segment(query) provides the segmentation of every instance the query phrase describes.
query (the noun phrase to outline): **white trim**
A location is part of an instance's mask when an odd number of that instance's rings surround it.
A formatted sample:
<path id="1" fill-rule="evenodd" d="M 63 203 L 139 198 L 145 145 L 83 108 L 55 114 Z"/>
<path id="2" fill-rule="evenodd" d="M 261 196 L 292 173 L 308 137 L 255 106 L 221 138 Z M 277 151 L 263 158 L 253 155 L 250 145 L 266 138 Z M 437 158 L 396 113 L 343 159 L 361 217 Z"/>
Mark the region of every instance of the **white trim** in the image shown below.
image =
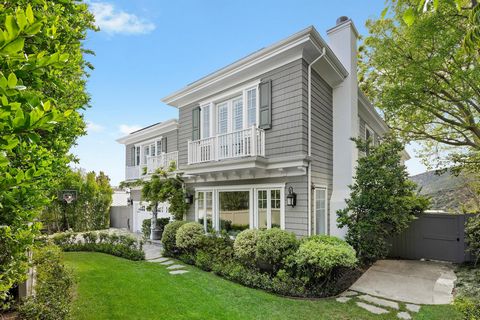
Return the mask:
<path id="1" fill-rule="evenodd" d="M 165 103 L 179 108 L 186 105 L 190 102 L 196 100 L 201 99 L 199 92 L 203 90 L 203 96 L 207 96 L 206 89 L 212 89 L 217 85 L 217 90 L 221 90 L 220 86 L 229 87 L 229 82 L 235 76 L 239 75 L 235 81 L 237 83 L 244 79 L 250 79 L 265 73 L 287 63 L 286 61 L 294 61 L 302 57 L 304 52 L 310 50 L 313 44 L 319 44 L 319 46 L 327 48 L 327 62 L 329 70 L 333 70 L 336 75 L 336 81 L 340 81 L 348 75 L 348 72 L 314 27 L 311 26 L 289 37 L 266 48 L 262 49 L 199 80 L 161 99 Z"/>
<path id="2" fill-rule="evenodd" d="M 207 99 L 205 99 L 198 104 L 203 105 L 211 103 L 220 103 L 231 98 L 233 98 L 238 95 L 240 95 L 245 91 L 256 87 L 258 90 L 258 87 L 260 83 L 260 79 L 256 79 L 258 80 L 251 81 L 246 84 L 232 88 L 221 93 L 211 96 Z"/>
<path id="3" fill-rule="evenodd" d="M 171 119 L 144 129 L 141 129 L 126 136 L 120 138 L 116 140 L 119 143 L 124 144 L 128 144 L 137 143 L 144 140 L 150 139 L 174 130 L 178 129 L 178 124 L 177 119 Z"/>

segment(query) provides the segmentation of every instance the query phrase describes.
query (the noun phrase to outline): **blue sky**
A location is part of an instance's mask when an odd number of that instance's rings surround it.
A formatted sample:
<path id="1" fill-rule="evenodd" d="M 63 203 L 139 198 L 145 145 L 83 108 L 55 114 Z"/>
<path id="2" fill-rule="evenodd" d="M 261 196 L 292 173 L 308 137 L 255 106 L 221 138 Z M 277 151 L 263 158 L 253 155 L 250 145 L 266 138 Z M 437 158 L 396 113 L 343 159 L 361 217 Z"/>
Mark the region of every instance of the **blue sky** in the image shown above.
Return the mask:
<path id="1" fill-rule="evenodd" d="M 384 5 L 384 0 L 367 1 L 350 0 L 336 1 L 191 1 L 137 0 L 133 1 L 89 0 L 89 4 L 102 31 L 89 34 L 85 47 L 94 50 L 96 55 L 87 58 L 95 67 L 90 76 L 87 89 L 91 96 L 91 108 L 84 113 L 88 126 L 88 135 L 79 139 L 78 145 L 71 151 L 80 158 L 79 166 L 87 170 L 104 171 L 110 176 L 114 186 L 124 179 L 124 147 L 114 140 L 133 130 L 178 116 L 177 110 L 162 103 L 161 98 L 193 81 L 250 53 L 284 38 L 310 25 L 314 25 L 325 39 L 326 30 L 334 25 L 337 17 L 345 15 L 353 19 L 360 34 L 366 35 L 365 22 L 368 18 L 378 17 Z M 414 174 L 426 171 L 417 158 L 407 161 L 409 172 Z M 411 146 L 408 150 L 414 156 Z"/>

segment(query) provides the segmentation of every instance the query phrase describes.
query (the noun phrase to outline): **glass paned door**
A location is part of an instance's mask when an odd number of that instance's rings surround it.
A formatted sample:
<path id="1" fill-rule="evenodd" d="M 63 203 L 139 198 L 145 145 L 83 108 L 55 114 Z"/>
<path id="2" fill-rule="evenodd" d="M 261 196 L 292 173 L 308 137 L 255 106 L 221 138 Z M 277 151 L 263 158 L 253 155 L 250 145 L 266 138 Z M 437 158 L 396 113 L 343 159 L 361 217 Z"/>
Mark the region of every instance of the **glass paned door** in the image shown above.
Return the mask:
<path id="1" fill-rule="evenodd" d="M 207 232 L 213 230 L 212 221 L 212 216 L 213 212 L 212 205 L 212 200 L 213 192 L 209 191 L 202 191 L 197 193 L 197 210 L 198 222 L 204 226 L 204 230 Z"/>
<path id="2" fill-rule="evenodd" d="M 315 233 L 320 235 L 327 234 L 327 201 L 326 203 L 327 196 L 327 192 L 326 188 L 316 188 L 315 191 Z"/>
<path id="3" fill-rule="evenodd" d="M 281 228 L 281 194 L 280 189 L 272 189 L 268 190 L 257 190 L 257 201 L 258 223 L 258 229 L 267 228 L 267 229 L 274 228 Z"/>

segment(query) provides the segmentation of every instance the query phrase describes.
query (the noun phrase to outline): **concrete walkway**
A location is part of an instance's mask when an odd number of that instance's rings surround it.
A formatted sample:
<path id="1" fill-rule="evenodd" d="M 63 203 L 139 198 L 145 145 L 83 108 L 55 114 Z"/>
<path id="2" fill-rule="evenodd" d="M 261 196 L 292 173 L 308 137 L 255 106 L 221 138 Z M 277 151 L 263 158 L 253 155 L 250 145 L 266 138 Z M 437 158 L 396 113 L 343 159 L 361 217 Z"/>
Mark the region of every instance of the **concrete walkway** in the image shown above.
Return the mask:
<path id="1" fill-rule="evenodd" d="M 417 304 L 450 304 L 453 300 L 453 291 L 456 278 L 452 265 L 448 263 L 425 261 L 393 260 L 379 260 L 364 273 L 350 289 L 362 293 L 391 300 Z"/>

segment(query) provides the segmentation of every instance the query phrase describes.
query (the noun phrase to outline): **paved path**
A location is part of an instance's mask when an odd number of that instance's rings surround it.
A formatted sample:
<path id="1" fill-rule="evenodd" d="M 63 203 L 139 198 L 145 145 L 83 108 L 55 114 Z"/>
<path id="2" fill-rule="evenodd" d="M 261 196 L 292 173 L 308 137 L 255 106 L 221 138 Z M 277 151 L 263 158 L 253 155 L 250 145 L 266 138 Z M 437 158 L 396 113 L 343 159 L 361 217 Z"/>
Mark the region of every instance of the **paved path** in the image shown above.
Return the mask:
<path id="1" fill-rule="evenodd" d="M 359 292 L 374 296 L 391 300 L 417 304 L 450 304 L 453 300 L 453 291 L 456 278 L 452 265 L 447 263 L 424 261 L 396 260 L 379 260 L 364 273 L 350 289 Z"/>

